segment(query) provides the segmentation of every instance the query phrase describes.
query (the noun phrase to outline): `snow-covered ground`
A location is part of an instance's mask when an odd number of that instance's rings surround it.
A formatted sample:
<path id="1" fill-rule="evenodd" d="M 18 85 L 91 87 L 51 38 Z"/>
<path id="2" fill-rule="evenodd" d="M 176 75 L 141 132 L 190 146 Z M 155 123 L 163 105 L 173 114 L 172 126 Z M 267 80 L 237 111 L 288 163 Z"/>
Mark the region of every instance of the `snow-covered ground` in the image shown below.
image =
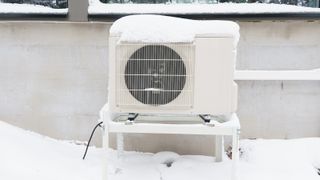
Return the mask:
<path id="1" fill-rule="evenodd" d="M 5 3 L 1 3 L 0 1 L 0 13 L 24 13 L 43 14 L 67 14 L 68 10 L 67 8 L 65 9 L 56 9 L 39 5 L 25 4 L 19 4 Z"/>
<path id="2" fill-rule="evenodd" d="M 42 180 L 70 180 L 74 179 L 81 180 L 101 180 L 101 157 L 106 154 L 99 148 L 90 148 L 86 160 L 81 159 L 84 151 L 85 145 L 77 145 L 73 142 L 61 141 L 56 140 L 28 131 L 23 130 L 0 121 L 0 180 L 19 180 L 23 179 Z M 293 180 L 319 180 L 320 176 L 317 173 L 316 167 L 320 167 L 320 138 L 306 138 L 308 139 L 286 140 L 241 140 L 241 146 L 242 156 L 239 165 L 239 180 L 284 180 L 288 179 Z M 108 168 L 109 174 L 111 180 L 126 180 L 130 179 L 143 180 L 175 180 L 179 179 L 188 180 L 200 179 L 198 180 L 227 179 L 230 174 L 230 160 L 220 163 L 214 163 L 213 157 L 180 155 L 170 152 L 164 152 L 155 154 L 149 153 L 127 152 L 117 161 L 116 151 L 110 150 L 110 163 Z M 173 161 L 172 167 L 167 167 L 164 163 Z"/>
<path id="3" fill-rule="evenodd" d="M 303 7 L 299 6 L 280 4 L 274 4 L 252 3 L 230 3 L 208 4 L 108 4 L 102 3 L 98 0 L 89 0 L 89 5 L 88 14 L 112 14 L 123 13 L 127 14 L 136 13 L 156 13 L 179 14 L 190 14 L 213 13 L 211 14 L 219 13 L 223 13 L 227 14 L 232 13 L 239 14 L 262 13 L 320 13 L 320 9 L 318 8 Z"/>

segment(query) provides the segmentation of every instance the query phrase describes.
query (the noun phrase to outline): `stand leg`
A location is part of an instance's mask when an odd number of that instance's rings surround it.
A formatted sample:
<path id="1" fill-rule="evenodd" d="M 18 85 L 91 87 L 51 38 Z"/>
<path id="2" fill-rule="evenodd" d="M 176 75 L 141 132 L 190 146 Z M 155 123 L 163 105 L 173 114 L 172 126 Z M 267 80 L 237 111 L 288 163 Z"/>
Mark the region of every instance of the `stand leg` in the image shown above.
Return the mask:
<path id="1" fill-rule="evenodd" d="M 120 158 L 123 154 L 124 148 L 124 138 L 123 133 L 117 133 L 116 137 L 117 141 L 117 158 L 120 159 Z"/>
<path id="2" fill-rule="evenodd" d="M 105 132 L 103 138 L 103 148 L 105 152 L 105 153 L 102 159 L 103 160 L 102 164 L 103 162 L 102 169 L 103 167 L 102 172 L 102 180 L 108 180 L 108 158 L 109 142 L 109 137 L 108 130 L 106 127 Z"/>
<path id="3" fill-rule="evenodd" d="M 224 148 L 224 137 L 221 135 L 216 135 L 215 138 L 216 136 L 215 141 L 216 141 L 215 144 L 215 150 L 216 158 L 216 162 L 221 162 L 223 158 Z"/>
<path id="4" fill-rule="evenodd" d="M 236 180 L 238 175 L 238 169 L 239 153 L 239 130 L 237 129 L 235 129 L 233 134 L 232 143 L 232 178 L 230 179 L 235 180 Z"/>
<path id="5" fill-rule="evenodd" d="M 238 129 L 234 131 L 232 143 L 233 144 L 232 149 L 232 160 L 238 161 L 239 159 L 239 131 Z"/>

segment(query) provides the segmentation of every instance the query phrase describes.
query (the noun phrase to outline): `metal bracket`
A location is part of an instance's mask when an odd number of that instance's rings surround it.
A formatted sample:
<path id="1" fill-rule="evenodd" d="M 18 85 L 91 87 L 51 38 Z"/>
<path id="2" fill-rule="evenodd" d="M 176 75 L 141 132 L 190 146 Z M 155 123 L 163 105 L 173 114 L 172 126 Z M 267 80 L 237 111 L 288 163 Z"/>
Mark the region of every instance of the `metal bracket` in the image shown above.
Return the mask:
<path id="1" fill-rule="evenodd" d="M 135 119 L 137 118 L 139 114 L 137 113 L 129 113 L 128 116 L 128 118 L 125 124 L 129 124 L 127 125 L 133 124 Z"/>
<path id="2" fill-rule="evenodd" d="M 211 120 L 211 116 L 208 114 L 204 114 L 206 115 L 199 115 L 199 117 L 203 120 L 205 124 L 209 124 Z"/>

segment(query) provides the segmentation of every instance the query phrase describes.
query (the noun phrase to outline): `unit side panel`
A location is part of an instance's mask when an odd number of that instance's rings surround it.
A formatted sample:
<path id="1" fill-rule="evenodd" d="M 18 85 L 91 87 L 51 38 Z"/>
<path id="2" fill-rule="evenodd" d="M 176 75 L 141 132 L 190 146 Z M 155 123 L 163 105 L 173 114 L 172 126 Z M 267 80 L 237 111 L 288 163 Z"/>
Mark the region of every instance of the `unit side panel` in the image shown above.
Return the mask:
<path id="1" fill-rule="evenodd" d="M 223 114 L 231 112 L 234 105 L 232 103 L 234 96 L 234 92 L 233 77 L 235 65 L 235 52 L 233 44 L 233 38 L 196 38 L 195 42 L 196 46 L 195 55 L 195 78 L 194 101 L 194 112 L 202 114 Z"/>
<path id="2" fill-rule="evenodd" d="M 109 82 L 108 83 L 108 100 L 109 106 L 111 111 L 115 111 L 116 105 L 116 75 L 115 77 L 116 71 L 116 47 L 118 39 L 118 37 L 111 37 L 113 36 L 109 37 L 109 57 L 108 62 L 109 60 L 108 78 Z"/>

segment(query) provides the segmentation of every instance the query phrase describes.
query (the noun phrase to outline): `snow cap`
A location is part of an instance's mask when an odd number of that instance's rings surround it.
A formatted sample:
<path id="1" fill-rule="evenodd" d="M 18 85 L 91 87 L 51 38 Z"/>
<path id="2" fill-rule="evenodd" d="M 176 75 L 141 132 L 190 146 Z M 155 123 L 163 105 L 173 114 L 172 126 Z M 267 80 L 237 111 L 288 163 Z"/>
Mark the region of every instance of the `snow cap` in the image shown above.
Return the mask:
<path id="1" fill-rule="evenodd" d="M 119 42 L 131 42 L 154 43 L 188 43 L 193 41 L 196 36 L 217 37 L 233 37 L 235 45 L 236 45 L 239 39 L 239 27 L 237 23 L 231 21 L 211 20 L 192 20 L 159 15 L 129 15 L 131 16 L 126 16 L 114 22 L 110 30 L 110 36 L 120 36 Z"/>

